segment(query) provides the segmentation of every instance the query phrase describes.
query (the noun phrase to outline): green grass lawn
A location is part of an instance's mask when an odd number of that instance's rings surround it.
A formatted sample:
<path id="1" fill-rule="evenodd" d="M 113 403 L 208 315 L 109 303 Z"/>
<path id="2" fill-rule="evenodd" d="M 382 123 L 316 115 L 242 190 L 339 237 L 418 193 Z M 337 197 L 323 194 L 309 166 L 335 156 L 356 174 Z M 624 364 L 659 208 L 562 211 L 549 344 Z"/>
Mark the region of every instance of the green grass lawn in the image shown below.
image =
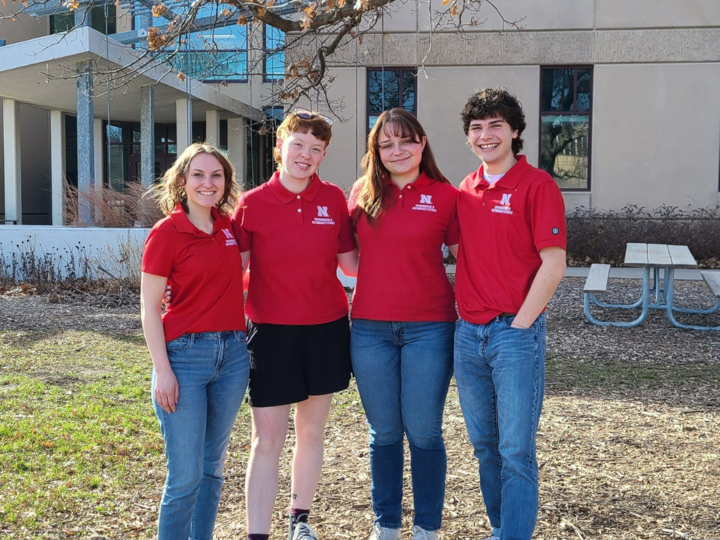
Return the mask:
<path id="1" fill-rule="evenodd" d="M 0 532 L 22 528 L 32 531 L 54 528 L 67 516 L 70 530 L 79 515 L 84 519 L 96 514 L 122 512 L 119 493 L 142 482 L 144 473 L 150 468 L 162 466 L 162 441 L 150 401 L 150 361 L 142 336 L 121 337 L 85 332 L 42 332 L 32 333 L 2 332 L 0 336 L 0 526 Z"/>

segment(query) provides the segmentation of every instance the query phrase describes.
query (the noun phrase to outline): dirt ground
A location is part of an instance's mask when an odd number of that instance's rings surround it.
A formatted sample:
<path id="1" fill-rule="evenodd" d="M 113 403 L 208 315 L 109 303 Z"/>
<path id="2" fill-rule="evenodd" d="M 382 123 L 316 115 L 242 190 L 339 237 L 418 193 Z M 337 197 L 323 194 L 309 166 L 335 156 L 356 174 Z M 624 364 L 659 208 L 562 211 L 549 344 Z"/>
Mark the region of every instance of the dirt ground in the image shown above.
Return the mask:
<path id="1" fill-rule="evenodd" d="M 545 403 L 538 440 L 541 489 L 536 539 L 624 539 L 677 538 L 701 540 L 720 540 L 720 332 L 685 331 L 672 327 L 662 313 L 655 312 L 638 328 L 599 327 L 588 324 L 582 313 L 582 279 L 565 279 L 548 309 L 548 371 Z M 366 426 L 358 403 L 350 398 L 334 409 L 328 426 L 325 467 L 311 519 L 321 539 L 341 538 L 365 539 L 372 525 Z M 448 452 L 448 474 L 442 539 L 465 540 L 486 538 L 489 528 L 478 486 L 477 468 L 466 433 L 453 382 L 446 409 L 444 428 Z M 42 328 L 94 329 L 122 333 L 141 332 L 137 305 L 103 309 L 82 295 L 50 304 L 47 297 L 11 292 L 0 296 L 0 331 Z M 232 439 L 222 504 L 216 529 L 216 539 L 244 538 L 244 475 L 249 443 L 247 428 Z M 123 527 L 128 535 L 145 538 L 151 534 L 162 479 L 157 476 L 146 485 L 149 491 L 121 495 L 133 502 L 133 519 Z M 281 482 L 273 538 L 282 538 L 285 532 L 291 444 L 282 456 Z M 712 305 L 703 282 L 680 282 L 677 295 L 685 305 Z M 640 287 L 636 280 L 610 280 L 614 299 L 629 298 Z M 412 521 L 412 497 L 407 466 L 403 538 L 409 538 Z M 123 537 L 107 532 L 116 528 L 110 524 L 94 523 L 95 539 Z M 702 320 L 720 325 L 717 315 Z"/>

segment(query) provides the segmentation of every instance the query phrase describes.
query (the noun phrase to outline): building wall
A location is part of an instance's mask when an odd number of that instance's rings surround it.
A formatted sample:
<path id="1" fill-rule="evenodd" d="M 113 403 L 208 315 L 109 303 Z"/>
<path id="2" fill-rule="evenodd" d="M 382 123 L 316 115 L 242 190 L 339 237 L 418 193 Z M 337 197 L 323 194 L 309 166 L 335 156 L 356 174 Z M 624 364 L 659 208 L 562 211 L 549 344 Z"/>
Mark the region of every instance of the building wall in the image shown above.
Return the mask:
<path id="1" fill-rule="evenodd" d="M 541 66 L 593 65 L 593 98 L 589 190 L 563 192 L 569 210 L 578 206 L 618 210 L 630 203 L 651 209 L 666 205 L 689 209 L 719 204 L 720 130 L 720 3 L 713 0 L 499 0 L 495 2 L 505 21 L 486 4 L 477 20 L 485 21 L 459 37 L 449 24 L 428 32 L 431 19 L 427 5 L 409 2 L 391 12 L 366 36 L 357 51 L 349 46 L 333 61 L 350 66 L 360 57 L 359 78 L 365 79 L 365 67 L 403 67 L 423 65 L 417 80 L 418 117 L 425 127 L 442 171 L 456 184 L 479 164 L 476 157 L 466 148 L 459 115 L 467 97 L 478 87 L 507 86 L 514 91 L 523 103 L 526 112 L 525 153 L 532 164 L 539 164 L 540 72 Z M 343 68 L 330 97 L 344 97 L 347 106 L 338 113 L 349 120 L 352 127 L 333 126 L 336 133 L 365 132 L 366 113 L 355 119 L 355 98 L 363 109 L 367 100 L 366 84 L 360 84 L 358 94 L 347 81 L 355 81 L 354 68 Z M 342 177 L 349 168 L 346 160 L 359 149 L 354 139 L 344 135 L 335 142 L 323 168 L 337 167 Z M 519 21 L 523 31 L 512 30 L 507 21 Z M 430 9 L 442 9 L 442 0 L 432 0 Z"/>
<path id="2" fill-rule="evenodd" d="M 8 45 L 44 36 L 49 34 L 49 18 L 45 17 L 41 18 L 34 18 L 21 14 L 17 16 L 15 21 L 0 18 L 0 39 L 4 39 Z M 11 7 L 12 3 L 8 3 L 8 8 Z"/>
<path id="3" fill-rule="evenodd" d="M 593 206 L 601 208 L 619 208 L 629 203 L 652 208 L 665 204 L 682 208 L 715 205 L 718 191 L 720 140 L 720 63 L 706 64 L 602 65 L 595 67 L 595 102 L 593 118 L 593 141 L 592 190 Z"/>

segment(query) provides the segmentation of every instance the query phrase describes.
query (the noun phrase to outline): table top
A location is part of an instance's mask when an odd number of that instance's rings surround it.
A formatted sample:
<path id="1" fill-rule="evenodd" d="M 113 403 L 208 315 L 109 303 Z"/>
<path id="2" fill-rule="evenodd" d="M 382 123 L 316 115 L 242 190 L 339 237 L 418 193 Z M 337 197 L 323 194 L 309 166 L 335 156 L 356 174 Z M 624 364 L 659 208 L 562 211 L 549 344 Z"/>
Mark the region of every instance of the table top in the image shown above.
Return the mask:
<path id="1" fill-rule="evenodd" d="M 624 264 L 628 266 L 645 266 L 662 267 L 685 268 L 697 268 L 697 262 L 687 246 L 677 245 L 634 243 L 628 243 L 626 249 Z"/>

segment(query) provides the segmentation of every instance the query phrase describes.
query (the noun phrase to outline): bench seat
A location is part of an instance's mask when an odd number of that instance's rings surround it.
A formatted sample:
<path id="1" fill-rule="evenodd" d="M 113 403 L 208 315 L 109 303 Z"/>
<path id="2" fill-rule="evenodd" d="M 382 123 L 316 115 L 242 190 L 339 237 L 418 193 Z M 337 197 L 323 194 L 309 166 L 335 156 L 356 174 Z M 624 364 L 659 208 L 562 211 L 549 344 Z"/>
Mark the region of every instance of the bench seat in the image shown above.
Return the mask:
<path id="1" fill-rule="evenodd" d="M 701 271 L 701 274 L 706 283 L 716 297 L 720 298 L 720 271 Z"/>
<path id="2" fill-rule="evenodd" d="M 592 264 L 584 287 L 584 292 L 586 293 L 607 292 L 607 285 L 611 266 L 608 264 L 599 264 Z"/>

